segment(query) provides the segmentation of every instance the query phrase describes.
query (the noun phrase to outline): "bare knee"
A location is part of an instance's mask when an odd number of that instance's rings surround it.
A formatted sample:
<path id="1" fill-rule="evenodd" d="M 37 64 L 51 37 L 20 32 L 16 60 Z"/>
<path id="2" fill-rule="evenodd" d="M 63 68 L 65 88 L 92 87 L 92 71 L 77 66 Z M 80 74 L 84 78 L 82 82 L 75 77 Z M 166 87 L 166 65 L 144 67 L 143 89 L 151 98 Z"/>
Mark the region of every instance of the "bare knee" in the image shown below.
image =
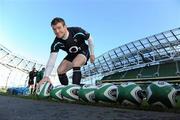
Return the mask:
<path id="1" fill-rule="evenodd" d="M 57 72 L 59 74 L 63 74 L 67 72 L 60 67 L 58 67 Z"/>
<path id="2" fill-rule="evenodd" d="M 73 67 L 82 67 L 80 66 L 82 65 L 77 62 L 73 62 Z"/>
<path id="3" fill-rule="evenodd" d="M 73 67 L 80 67 L 84 65 L 85 64 L 85 60 L 81 60 L 77 59 L 72 62 L 73 64 L 72 63 Z"/>
<path id="4" fill-rule="evenodd" d="M 87 59 L 84 55 L 80 54 L 78 55 L 77 55 L 75 59 L 74 59 L 72 63 L 73 63 L 73 67 L 80 67 L 84 65 L 86 61 L 86 59 Z"/>

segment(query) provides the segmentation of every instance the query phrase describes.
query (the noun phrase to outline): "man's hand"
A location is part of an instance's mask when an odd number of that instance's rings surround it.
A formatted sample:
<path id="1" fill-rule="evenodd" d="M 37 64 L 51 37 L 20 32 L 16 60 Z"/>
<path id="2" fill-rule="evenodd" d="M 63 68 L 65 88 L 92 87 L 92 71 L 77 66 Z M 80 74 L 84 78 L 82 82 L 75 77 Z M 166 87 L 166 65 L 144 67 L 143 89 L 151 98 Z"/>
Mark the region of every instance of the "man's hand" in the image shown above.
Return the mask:
<path id="1" fill-rule="evenodd" d="M 90 62 L 93 63 L 94 63 L 95 59 L 95 56 L 94 55 L 90 55 Z"/>

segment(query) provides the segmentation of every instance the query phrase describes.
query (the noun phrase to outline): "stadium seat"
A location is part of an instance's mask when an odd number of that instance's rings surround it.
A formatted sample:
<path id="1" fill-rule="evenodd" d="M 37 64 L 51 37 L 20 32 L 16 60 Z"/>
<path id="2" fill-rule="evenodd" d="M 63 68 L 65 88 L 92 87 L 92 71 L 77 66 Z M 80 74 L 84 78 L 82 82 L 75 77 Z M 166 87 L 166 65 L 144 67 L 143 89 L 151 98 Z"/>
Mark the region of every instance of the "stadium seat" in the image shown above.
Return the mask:
<path id="1" fill-rule="evenodd" d="M 140 72 L 142 68 L 137 68 L 139 69 L 134 69 L 127 71 L 127 72 L 123 78 L 124 79 L 132 79 L 137 78 L 137 77 Z"/>
<path id="2" fill-rule="evenodd" d="M 155 65 L 151 66 L 147 66 L 143 68 L 142 67 L 141 77 L 144 78 L 149 78 L 156 77 L 155 73 L 159 72 L 158 71 L 158 65 Z"/>
<path id="3" fill-rule="evenodd" d="M 176 64 L 174 61 L 173 63 L 169 63 L 163 64 L 160 65 L 159 73 L 159 77 L 163 77 L 176 76 L 177 74 L 176 75 L 177 71 Z"/>

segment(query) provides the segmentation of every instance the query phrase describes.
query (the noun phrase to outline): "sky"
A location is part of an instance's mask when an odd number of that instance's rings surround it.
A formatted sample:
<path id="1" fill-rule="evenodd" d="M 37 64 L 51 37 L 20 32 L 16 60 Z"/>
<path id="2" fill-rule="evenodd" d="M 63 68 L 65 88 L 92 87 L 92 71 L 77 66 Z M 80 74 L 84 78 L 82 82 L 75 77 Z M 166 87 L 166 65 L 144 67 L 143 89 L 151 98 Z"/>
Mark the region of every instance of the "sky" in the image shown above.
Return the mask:
<path id="1" fill-rule="evenodd" d="M 67 26 L 76 26 L 81 27 L 90 33 L 94 41 L 95 49 L 95 56 L 97 57 L 106 52 L 114 48 L 139 39 L 158 33 L 175 28 L 180 27 L 180 0 L 0 0 L 0 43 L 6 47 L 12 52 L 24 57 L 33 59 L 45 65 L 49 57 L 50 51 L 50 47 L 55 37 L 50 25 L 51 20 L 55 17 L 61 17 L 65 19 Z M 66 54 L 66 53 L 60 51 L 58 57 L 56 64 L 59 64 Z"/>

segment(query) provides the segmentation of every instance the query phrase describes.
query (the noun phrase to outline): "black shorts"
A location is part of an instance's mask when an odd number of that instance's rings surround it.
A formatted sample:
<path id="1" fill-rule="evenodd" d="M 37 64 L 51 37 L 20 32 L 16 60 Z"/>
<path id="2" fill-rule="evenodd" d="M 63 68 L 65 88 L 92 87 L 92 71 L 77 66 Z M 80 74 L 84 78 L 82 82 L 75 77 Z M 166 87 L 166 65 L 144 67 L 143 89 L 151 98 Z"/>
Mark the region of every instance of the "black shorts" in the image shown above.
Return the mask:
<path id="1" fill-rule="evenodd" d="M 73 54 L 69 54 L 63 59 L 70 61 L 71 63 L 78 54 L 83 54 L 87 59 L 85 64 L 86 66 L 88 59 L 89 61 L 90 55 L 90 54 L 89 50 L 82 50 L 77 53 Z"/>
<path id="2" fill-rule="evenodd" d="M 31 80 L 31 78 L 28 82 L 29 85 L 33 85 L 34 84 L 34 80 Z"/>

